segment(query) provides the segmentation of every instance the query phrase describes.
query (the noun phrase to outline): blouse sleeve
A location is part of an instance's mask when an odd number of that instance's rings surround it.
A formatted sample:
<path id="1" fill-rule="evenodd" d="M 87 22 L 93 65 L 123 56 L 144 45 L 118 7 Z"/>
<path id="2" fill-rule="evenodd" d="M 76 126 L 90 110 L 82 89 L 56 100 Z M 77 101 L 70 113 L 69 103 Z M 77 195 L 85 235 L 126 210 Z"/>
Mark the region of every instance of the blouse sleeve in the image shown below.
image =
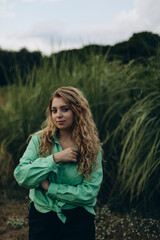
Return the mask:
<path id="1" fill-rule="evenodd" d="M 62 184 L 50 183 L 49 188 L 47 193 L 49 197 L 53 198 L 66 203 L 82 206 L 86 205 L 90 206 L 94 206 L 95 204 L 96 198 L 98 194 L 102 180 L 103 176 L 101 153 L 100 150 L 98 156 L 99 164 L 98 168 L 93 171 L 90 178 L 88 179 L 84 179 L 82 183 L 77 185 L 78 186 L 73 186 L 66 184 Z"/>
<path id="2" fill-rule="evenodd" d="M 15 168 L 14 172 L 14 176 L 17 181 L 19 185 L 29 189 L 38 187 L 41 182 L 45 179 L 46 179 L 50 172 L 52 171 L 56 173 L 57 173 L 58 169 L 58 165 L 54 162 L 53 155 L 53 154 L 49 156 L 45 157 L 38 157 L 37 150 L 39 144 L 38 141 L 38 136 L 34 134 L 31 139 L 20 161 L 19 165 Z"/>

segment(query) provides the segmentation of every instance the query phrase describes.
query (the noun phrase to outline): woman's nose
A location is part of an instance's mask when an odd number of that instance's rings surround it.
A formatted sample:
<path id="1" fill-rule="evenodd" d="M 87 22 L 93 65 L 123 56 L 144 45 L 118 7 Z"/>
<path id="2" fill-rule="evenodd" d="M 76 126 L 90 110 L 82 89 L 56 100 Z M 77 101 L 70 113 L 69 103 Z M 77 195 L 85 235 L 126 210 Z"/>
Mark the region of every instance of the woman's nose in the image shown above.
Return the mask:
<path id="1" fill-rule="evenodd" d="M 62 117 L 62 112 L 61 111 L 57 111 L 57 117 Z"/>

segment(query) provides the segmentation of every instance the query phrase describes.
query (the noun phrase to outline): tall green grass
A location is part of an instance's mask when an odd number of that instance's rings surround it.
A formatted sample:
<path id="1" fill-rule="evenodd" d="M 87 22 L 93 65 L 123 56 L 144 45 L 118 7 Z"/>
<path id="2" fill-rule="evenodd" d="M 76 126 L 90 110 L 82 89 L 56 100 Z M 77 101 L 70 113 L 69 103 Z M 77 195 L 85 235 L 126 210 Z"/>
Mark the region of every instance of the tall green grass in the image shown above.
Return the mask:
<path id="1" fill-rule="evenodd" d="M 48 105 L 48 101 L 53 91 L 61 86 L 73 85 L 83 91 L 90 104 L 93 115 L 99 131 L 100 138 L 103 144 L 104 156 L 104 180 L 100 196 L 102 202 L 108 202 L 116 208 L 133 207 L 144 206 L 142 210 L 153 213 L 153 206 L 160 210 L 157 199 L 159 199 L 159 162 L 160 140 L 159 142 L 160 126 L 159 114 L 160 106 L 159 96 L 160 90 L 160 79 L 159 56 L 149 60 L 142 64 L 133 61 L 124 65 L 119 61 L 107 62 L 107 56 L 88 54 L 85 58 L 85 62 L 80 62 L 77 56 L 68 59 L 65 56 L 61 59 L 57 59 L 55 55 L 51 60 L 45 59 L 40 68 L 35 68 L 25 77 L 25 83 L 21 78 L 17 67 L 17 78 L 14 85 L 5 87 L 5 101 L 1 101 L 0 106 L 0 161 L 1 169 L 6 169 L 0 172 L 1 187 L 9 183 L 14 180 L 11 173 L 17 164 L 26 146 L 26 140 L 30 134 L 40 129 L 42 123 L 45 119 L 45 111 Z"/>

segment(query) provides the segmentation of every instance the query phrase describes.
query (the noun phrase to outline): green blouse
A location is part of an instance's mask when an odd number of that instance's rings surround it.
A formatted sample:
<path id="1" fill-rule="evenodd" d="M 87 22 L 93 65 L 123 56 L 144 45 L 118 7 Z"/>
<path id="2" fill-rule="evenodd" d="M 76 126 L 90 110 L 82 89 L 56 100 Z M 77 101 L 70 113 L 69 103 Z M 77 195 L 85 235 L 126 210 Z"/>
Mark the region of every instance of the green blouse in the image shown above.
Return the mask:
<path id="1" fill-rule="evenodd" d="M 75 162 L 67 162 L 65 163 L 61 162 L 57 164 L 54 162 L 53 155 L 57 152 L 63 151 L 62 150 L 55 133 L 54 140 L 54 145 L 52 150 L 52 154 L 46 157 L 38 157 L 39 135 L 37 134 L 31 137 L 31 139 L 20 161 L 19 165 L 15 168 L 14 173 L 15 178 L 20 186 L 31 190 L 29 196 L 34 203 L 36 209 L 40 212 L 45 213 L 51 211 L 55 211 L 64 224 L 67 218 L 62 214 L 62 209 L 72 209 L 78 206 L 83 206 L 89 213 L 96 214 L 93 208 L 95 205 L 97 200 L 97 196 L 99 191 L 103 176 L 102 165 L 102 161 L 101 150 L 98 154 L 99 167 L 96 166 L 89 179 L 85 178 L 77 172 L 77 166 Z M 44 179 L 48 179 L 50 183 L 48 191 L 43 190 L 39 185 Z"/>

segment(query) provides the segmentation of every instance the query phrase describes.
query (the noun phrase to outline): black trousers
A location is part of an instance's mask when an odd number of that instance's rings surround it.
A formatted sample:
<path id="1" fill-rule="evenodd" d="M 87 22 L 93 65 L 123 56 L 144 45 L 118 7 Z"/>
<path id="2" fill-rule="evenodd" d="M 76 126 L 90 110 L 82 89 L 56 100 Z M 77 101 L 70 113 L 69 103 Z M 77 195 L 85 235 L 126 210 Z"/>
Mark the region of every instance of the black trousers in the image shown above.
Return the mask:
<path id="1" fill-rule="evenodd" d="M 32 202 L 31 207 L 31 208 L 29 212 L 29 240 L 95 240 L 95 233 L 94 216 L 95 215 L 91 214 L 82 207 L 78 207 L 74 209 L 68 210 L 62 210 L 62 213 L 67 217 L 66 224 L 62 223 L 60 219 L 58 218 L 56 213 L 52 211 L 47 213 L 41 213 L 35 209 L 34 205 Z"/>

